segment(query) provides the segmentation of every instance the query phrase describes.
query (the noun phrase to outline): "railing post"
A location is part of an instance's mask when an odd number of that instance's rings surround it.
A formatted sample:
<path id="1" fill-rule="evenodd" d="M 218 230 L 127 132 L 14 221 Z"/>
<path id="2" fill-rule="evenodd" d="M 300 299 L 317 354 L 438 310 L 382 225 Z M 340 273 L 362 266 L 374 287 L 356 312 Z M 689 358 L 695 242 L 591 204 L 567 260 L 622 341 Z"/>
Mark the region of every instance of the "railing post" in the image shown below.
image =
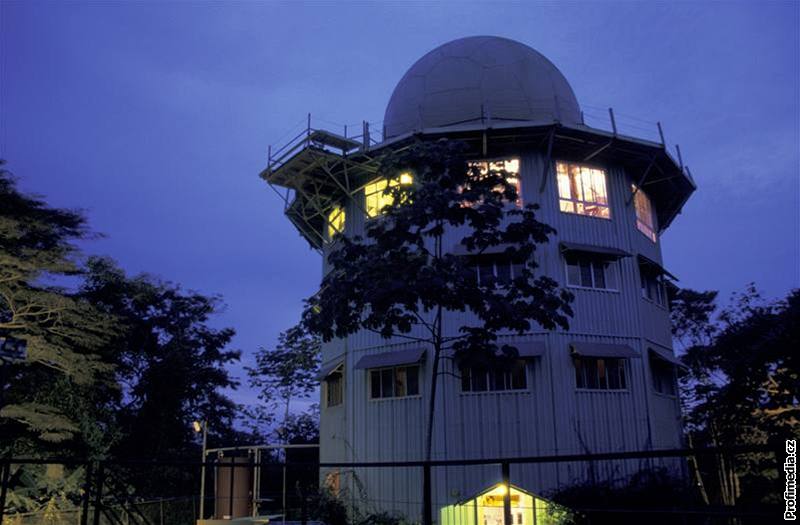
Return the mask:
<path id="1" fill-rule="evenodd" d="M 100 511 L 102 504 L 102 495 L 105 472 L 105 466 L 102 460 L 98 462 L 98 467 L 96 479 L 96 487 L 94 507 L 93 525 L 100 525 Z"/>
<path id="2" fill-rule="evenodd" d="M 8 485 L 10 477 L 11 463 L 11 459 L 4 459 L 0 468 L 0 524 L 2 524 L 5 513 L 5 505 Z"/>
<path id="3" fill-rule="evenodd" d="M 85 478 L 82 497 L 81 498 L 81 514 L 80 525 L 88 525 L 88 518 L 91 494 L 91 486 L 93 471 L 93 463 L 90 461 L 86 463 Z"/>
<path id="4" fill-rule="evenodd" d="M 513 521 L 511 511 L 511 496 L 510 473 L 510 464 L 506 462 L 501 463 L 502 482 L 504 487 L 503 496 L 503 507 L 504 525 L 513 525 Z"/>
<path id="5" fill-rule="evenodd" d="M 428 461 L 423 464 L 423 506 L 422 525 L 432 525 L 433 522 L 432 511 L 431 465 Z"/>
<path id="6" fill-rule="evenodd" d="M 608 109 L 609 113 L 612 127 L 613 133 L 616 137 L 617 133 L 617 127 L 612 107 Z"/>
<path id="7" fill-rule="evenodd" d="M 661 121 L 657 122 L 657 126 L 662 146 L 662 147 L 666 148 L 666 145 L 663 132 L 662 126 L 660 122 Z"/>

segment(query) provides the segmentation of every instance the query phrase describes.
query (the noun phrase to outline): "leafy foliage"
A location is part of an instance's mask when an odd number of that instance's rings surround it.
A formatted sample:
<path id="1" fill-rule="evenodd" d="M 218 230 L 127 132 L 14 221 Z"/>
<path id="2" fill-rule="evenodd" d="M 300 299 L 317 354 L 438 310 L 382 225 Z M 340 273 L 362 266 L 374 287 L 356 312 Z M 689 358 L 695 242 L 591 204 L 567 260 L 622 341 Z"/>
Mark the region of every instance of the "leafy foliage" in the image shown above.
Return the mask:
<path id="1" fill-rule="evenodd" d="M 252 418 L 264 425 L 274 424 L 276 411 L 282 408 L 284 415 L 278 433 L 278 437 L 287 438 L 290 419 L 290 405 L 293 400 L 306 399 L 319 383 L 316 377 L 320 362 L 320 339 L 306 330 L 301 324 L 280 333 L 277 344 L 273 349 L 260 348 L 256 354 L 256 366 L 247 368 L 250 386 L 257 389 L 260 405 L 251 409 Z"/>
<path id="2" fill-rule="evenodd" d="M 507 357 L 517 356 L 515 347 L 496 344 L 498 332 L 507 331 L 522 333 L 539 326 L 546 329 L 567 328 L 572 295 L 547 276 L 536 276 L 533 255 L 538 244 L 545 243 L 554 230 L 536 219 L 537 205 L 513 206 L 520 196 L 504 170 L 484 169 L 468 162 L 468 148 L 462 143 L 443 140 L 436 142 L 420 142 L 408 148 L 388 154 L 382 161 L 378 172 L 388 179 L 399 179 L 401 173 L 411 172 L 414 184 L 387 184 L 385 193 L 391 195 L 393 203 L 384 208 L 380 217 L 366 223 L 366 238 L 341 236 L 327 258 L 331 269 L 323 279 L 319 292 L 309 299 L 303 322 L 326 342 L 366 329 L 387 338 L 398 338 L 430 344 L 434 349 L 426 450 L 429 457 L 439 359 L 443 351 L 451 351 L 458 361 L 488 360 L 500 353 Z M 470 258 L 456 255 L 443 242 L 446 231 L 464 232 L 459 244 L 476 256 L 502 245 L 506 256 L 521 263 L 521 272 L 508 287 L 489 279 L 476 281 Z M 445 330 L 443 312 L 472 312 L 480 322 Z"/>
<path id="3" fill-rule="evenodd" d="M 227 348 L 234 334 L 231 328 L 215 329 L 208 324 L 219 307 L 219 299 L 183 290 L 178 286 L 143 275 L 130 278 L 109 259 L 91 258 L 87 264 L 87 275 L 81 291 L 83 296 L 103 311 L 120 319 L 124 328 L 112 343 L 116 368 L 116 379 L 124 392 L 117 410 L 117 420 L 123 436 L 114 451 L 118 455 L 133 457 L 163 457 L 187 452 L 196 438 L 191 429 L 192 420 L 207 420 L 210 430 L 209 439 L 235 438 L 232 422 L 237 408 L 223 391 L 238 386 L 225 366 L 237 360 L 240 354 Z"/>
<path id="4" fill-rule="evenodd" d="M 10 384 L 30 383 L 33 378 L 53 382 L 67 377 L 69 384 L 91 386 L 112 369 L 102 354 L 104 347 L 115 328 L 113 318 L 105 315 L 79 296 L 56 284 L 79 274 L 80 268 L 75 242 L 88 236 L 84 218 L 79 212 L 49 207 L 41 198 L 19 192 L 14 179 L 0 160 L 0 336 L 9 336 L 25 341 L 27 348 L 27 362 L 5 366 Z M 61 442 L 74 438 L 76 428 L 74 421 L 62 411 L 52 405 L 13 395 L 6 381 L 0 381 L 0 430 L 5 434 L 25 434 L 28 439 Z"/>
<path id="5" fill-rule="evenodd" d="M 687 349 L 683 358 L 690 371 L 682 379 L 682 393 L 688 438 L 690 445 L 728 447 L 739 444 L 766 444 L 773 440 L 800 436 L 800 369 L 796 348 L 800 347 L 800 290 L 792 290 L 783 301 L 765 302 L 751 284 L 743 293 L 735 294 L 728 308 L 720 309 L 713 303 L 717 293 L 682 290 L 677 296 L 683 300 L 673 303 L 674 333 Z M 744 495 L 751 500 L 758 500 L 765 496 L 764 487 L 758 484 L 770 470 L 774 471 L 774 460 L 759 454 L 742 458 L 735 464 L 724 458 L 710 467 L 701 463 L 694 464 L 695 473 L 706 500 L 734 504 Z"/>

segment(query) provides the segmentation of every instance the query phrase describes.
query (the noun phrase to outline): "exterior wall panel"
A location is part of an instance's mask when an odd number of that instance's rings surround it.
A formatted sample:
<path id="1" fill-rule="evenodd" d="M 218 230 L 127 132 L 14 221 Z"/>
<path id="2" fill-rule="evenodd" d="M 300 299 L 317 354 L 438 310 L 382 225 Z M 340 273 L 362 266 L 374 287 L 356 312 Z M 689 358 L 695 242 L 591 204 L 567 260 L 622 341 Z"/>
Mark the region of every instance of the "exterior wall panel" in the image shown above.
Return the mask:
<path id="1" fill-rule="evenodd" d="M 679 446 L 680 440 L 679 407 L 673 398 L 654 394 L 650 386 L 647 347 L 652 341 L 671 349 L 668 311 L 642 298 L 637 253 L 661 263 L 660 247 L 638 231 L 631 197 L 631 176 L 615 166 L 605 166 L 612 219 L 608 220 L 559 212 L 554 166 L 545 171 L 544 157 L 538 152 L 520 153 L 523 202 L 540 204 L 538 217 L 559 232 L 536 252 L 537 271 L 566 285 L 564 260 L 558 245 L 560 241 L 617 248 L 630 253 L 615 263 L 619 285 L 617 291 L 573 289 L 575 314 L 568 331 L 545 332 L 536 326 L 529 334 L 508 334 L 507 341 L 546 340 L 546 353 L 527 362 L 527 388 L 524 392 L 462 393 L 454 364 L 444 359 L 437 398 L 433 459 L 459 459 L 606 452 Z M 360 356 L 416 346 L 399 338 L 387 342 L 376 334 L 364 331 L 323 347 L 323 360 L 345 353 L 345 406 L 321 410 L 321 456 L 324 461 L 399 461 L 423 459 L 428 391 L 431 379 L 431 348 L 421 368 L 421 396 L 403 399 L 369 400 L 367 371 L 353 368 Z M 630 345 L 640 356 L 627 361 L 627 390 L 617 392 L 577 390 L 570 342 L 592 341 Z M 359 494 L 383 509 L 401 512 L 411 519 L 418 519 L 421 499 L 421 474 L 418 469 L 390 470 L 357 469 L 343 484 L 351 494 Z M 545 492 L 570 481 L 586 480 L 588 475 L 600 479 L 632 473 L 642 465 L 634 462 L 599 463 L 588 470 L 585 464 L 515 466 L 512 473 L 514 483 L 534 492 Z M 434 470 L 435 503 L 448 504 L 499 481 L 499 467 L 460 467 Z M 366 221 L 355 203 L 346 203 L 347 235 L 361 234 Z M 454 333 L 459 326 L 478 322 L 470 313 L 450 313 L 446 319 L 446 331 Z M 464 233 L 448 232 L 444 246 L 456 246 Z M 386 507 L 378 502 L 407 502 Z M 547 179 L 542 186 L 542 174 L 547 172 Z"/>

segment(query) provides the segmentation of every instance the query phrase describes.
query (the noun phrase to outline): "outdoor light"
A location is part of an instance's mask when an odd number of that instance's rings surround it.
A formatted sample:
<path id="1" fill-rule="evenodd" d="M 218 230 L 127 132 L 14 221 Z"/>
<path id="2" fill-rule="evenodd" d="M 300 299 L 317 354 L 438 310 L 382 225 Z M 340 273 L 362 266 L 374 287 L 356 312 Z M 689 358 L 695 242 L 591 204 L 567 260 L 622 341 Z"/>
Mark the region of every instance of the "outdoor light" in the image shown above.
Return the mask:
<path id="1" fill-rule="evenodd" d="M 413 177 L 411 173 L 405 172 L 400 174 L 399 181 L 401 185 L 408 185 L 413 184 Z"/>
<path id="2" fill-rule="evenodd" d="M 199 421 L 196 420 L 192 422 L 192 425 L 194 432 L 199 433 L 202 431 L 202 423 Z"/>

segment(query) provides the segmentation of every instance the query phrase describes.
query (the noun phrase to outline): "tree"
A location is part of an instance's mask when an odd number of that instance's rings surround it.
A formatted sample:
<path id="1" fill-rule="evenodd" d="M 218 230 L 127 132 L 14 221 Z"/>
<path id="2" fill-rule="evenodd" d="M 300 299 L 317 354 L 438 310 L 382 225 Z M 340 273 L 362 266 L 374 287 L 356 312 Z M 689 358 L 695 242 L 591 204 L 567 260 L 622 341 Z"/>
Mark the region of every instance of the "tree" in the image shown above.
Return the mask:
<path id="1" fill-rule="evenodd" d="M 258 399 L 263 403 L 254 410 L 257 419 L 272 424 L 274 410 L 281 407 L 284 415 L 276 434 L 287 446 L 292 438 L 292 431 L 309 432 L 308 425 L 314 421 L 312 417 L 299 418 L 289 413 L 292 401 L 299 398 L 306 398 L 317 386 L 316 374 L 319 368 L 320 356 L 320 341 L 318 337 L 308 332 L 305 326 L 301 323 L 279 334 L 278 344 L 272 349 L 260 348 L 256 355 L 256 367 L 247 369 L 251 386 L 258 389 Z M 284 513 L 287 505 L 287 468 L 282 468 L 282 505 Z M 289 449 L 285 449 L 285 458 L 289 458 Z"/>
<path id="2" fill-rule="evenodd" d="M 320 338 L 307 331 L 301 323 L 279 334 L 277 345 L 273 349 L 260 348 L 256 354 L 256 366 L 247 368 L 250 386 L 258 390 L 258 399 L 263 403 L 257 407 L 256 415 L 266 423 L 273 423 L 275 410 L 279 407 L 283 409 L 283 419 L 277 434 L 287 442 L 288 438 L 287 430 L 290 417 L 290 408 L 292 401 L 306 398 L 318 385 L 316 376 L 320 363 Z"/>
<path id="3" fill-rule="evenodd" d="M 800 290 L 792 290 L 783 301 L 765 302 L 751 284 L 743 293 L 735 294 L 729 306 L 720 310 L 713 302 L 717 292 L 680 291 L 677 296 L 681 301 L 673 302 L 674 335 L 682 337 L 687 347 L 684 359 L 690 370 L 682 379 L 682 399 L 685 407 L 687 434 L 691 445 L 723 447 L 745 444 L 765 444 L 776 437 L 796 438 L 800 433 L 800 377 L 796 349 L 800 343 Z M 735 466 L 728 458 L 720 457 L 712 469 L 706 468 L 705 477 L 700 465 L 695 464 L 696 474 L 703 490 L 713 487 L 721 503 L 733 505 L 738 500 L 748 479 L 761 477 L 769 467 L 770 458 L 754 456 L 741 459 Z M 752 483 L 752 499 L 760 494 L 757 484 Z"/>
<path id="4" fill-rule="evenodd" d="M 499 357 L 509 360 L 518 355 L 514 346 L 497 344 L 497 334 L 503 331 L 523 333 L 537 325 L 546 329 L 567 328 L 572 295 L 548 277 L 536 276 L 533 255 L 538 244 L 545 243 L 554 230 L 536 219 L 537 205 L 513 206 L 520 198 L 508 172 L 468 161 L 468 148 L 462 143 L 443 140 L 435 142 L 420 142 L 382 158 L 378 173 L 391 181 L 385 191 L 392 203 L 383 208 L 381 217 L 366 224 L 366 238 L 341 235 L 328 256 L 330 271 L 324 276 L 319 292 L 308 300 L 304 318 L 310 330 L 326 341 L 347 336 L 363 329 L 385 337 L 415 341 L 433 347 L 432 370 L 425 442 L 425 460 L 431 459 L 435 401 L 440 360 L 446 351 L 461 363 L 485 361 Z M 499 247 L 506 247 L 503 254 L 520 264 L 521 274 L 506 286 L 490 278 L 477 282 L 472 265 L 474 258 Z M 443 242 L 445 232 L 467 230 L 460 242 L 474 257 L 462 257 L 449 253 Z M 460 326 L 453 332 L 445 330 L 445 312 L 466 312 L 474 314 L 477 323 Z M 413 177 L 413 185 L 403 183 L 406 172 Z"/>
<path id="5" fill-rule="evenodd" d="M 211 317 L 220 309 L 219 299 L 184 290 L 178 286 L 146 275 L 129 277 L 108 258 L 91 258 L 87 264 L 88 272 L 81 290 L 82 296 L 97 307 L 121 320 L 123 329 L 109 345 L 113 351 L 117 382 L 121 386 L 122 394 L 116 413 L 122 436 L 112 453 L 125 457 L 167 457 L 177 454 L 184 455 L 197 446 L 191 424 L 192 420 L 207 420 L 209 425 L 209 443 L 235 443 L 237 435 L 232 423 L 238 409 L 223 391 L 238 387 L 225 366 L 239 359 L 240 352 L 227 349 L 235 332 L 230 328 L 217 329 L 210 326 Z"/>
<path id="6" fill-rule="evenodd" d="M 14 179 L 0 160 L 0 336 L 24 340 L 28 349 L 25 363 L 0 367 L 10 371 L 6 379 L 0 379 L 0 400 L 5 399 L 0 415 L 2 433 L 19 436 L 24 431 L 33 439 L 51 443 L 62 443 L 74 437 L 81 426 L 61 408 L 45 399 L 48 385 L 58 383 L 63 388 L 77 388 L 90 386 L 107 376 L 112 368 L 102 354 L 104 346 L 115 329 L 114 319 L 97 310 L 91 304 L 62 285 L 81 273 L 79 254 L 75 242 L 89 236 L 84 217 L 79 212 L 50 207 L 42 199 L 20 192 Z M 31 450 L 31 445 L 9 440 L 13 447 Z M 31 397 L 20 396 L 31 388 Z M 14 430 L 12 421 L 24 428 Z M 8 391 L 13 386 L 18 392 Z"/>

